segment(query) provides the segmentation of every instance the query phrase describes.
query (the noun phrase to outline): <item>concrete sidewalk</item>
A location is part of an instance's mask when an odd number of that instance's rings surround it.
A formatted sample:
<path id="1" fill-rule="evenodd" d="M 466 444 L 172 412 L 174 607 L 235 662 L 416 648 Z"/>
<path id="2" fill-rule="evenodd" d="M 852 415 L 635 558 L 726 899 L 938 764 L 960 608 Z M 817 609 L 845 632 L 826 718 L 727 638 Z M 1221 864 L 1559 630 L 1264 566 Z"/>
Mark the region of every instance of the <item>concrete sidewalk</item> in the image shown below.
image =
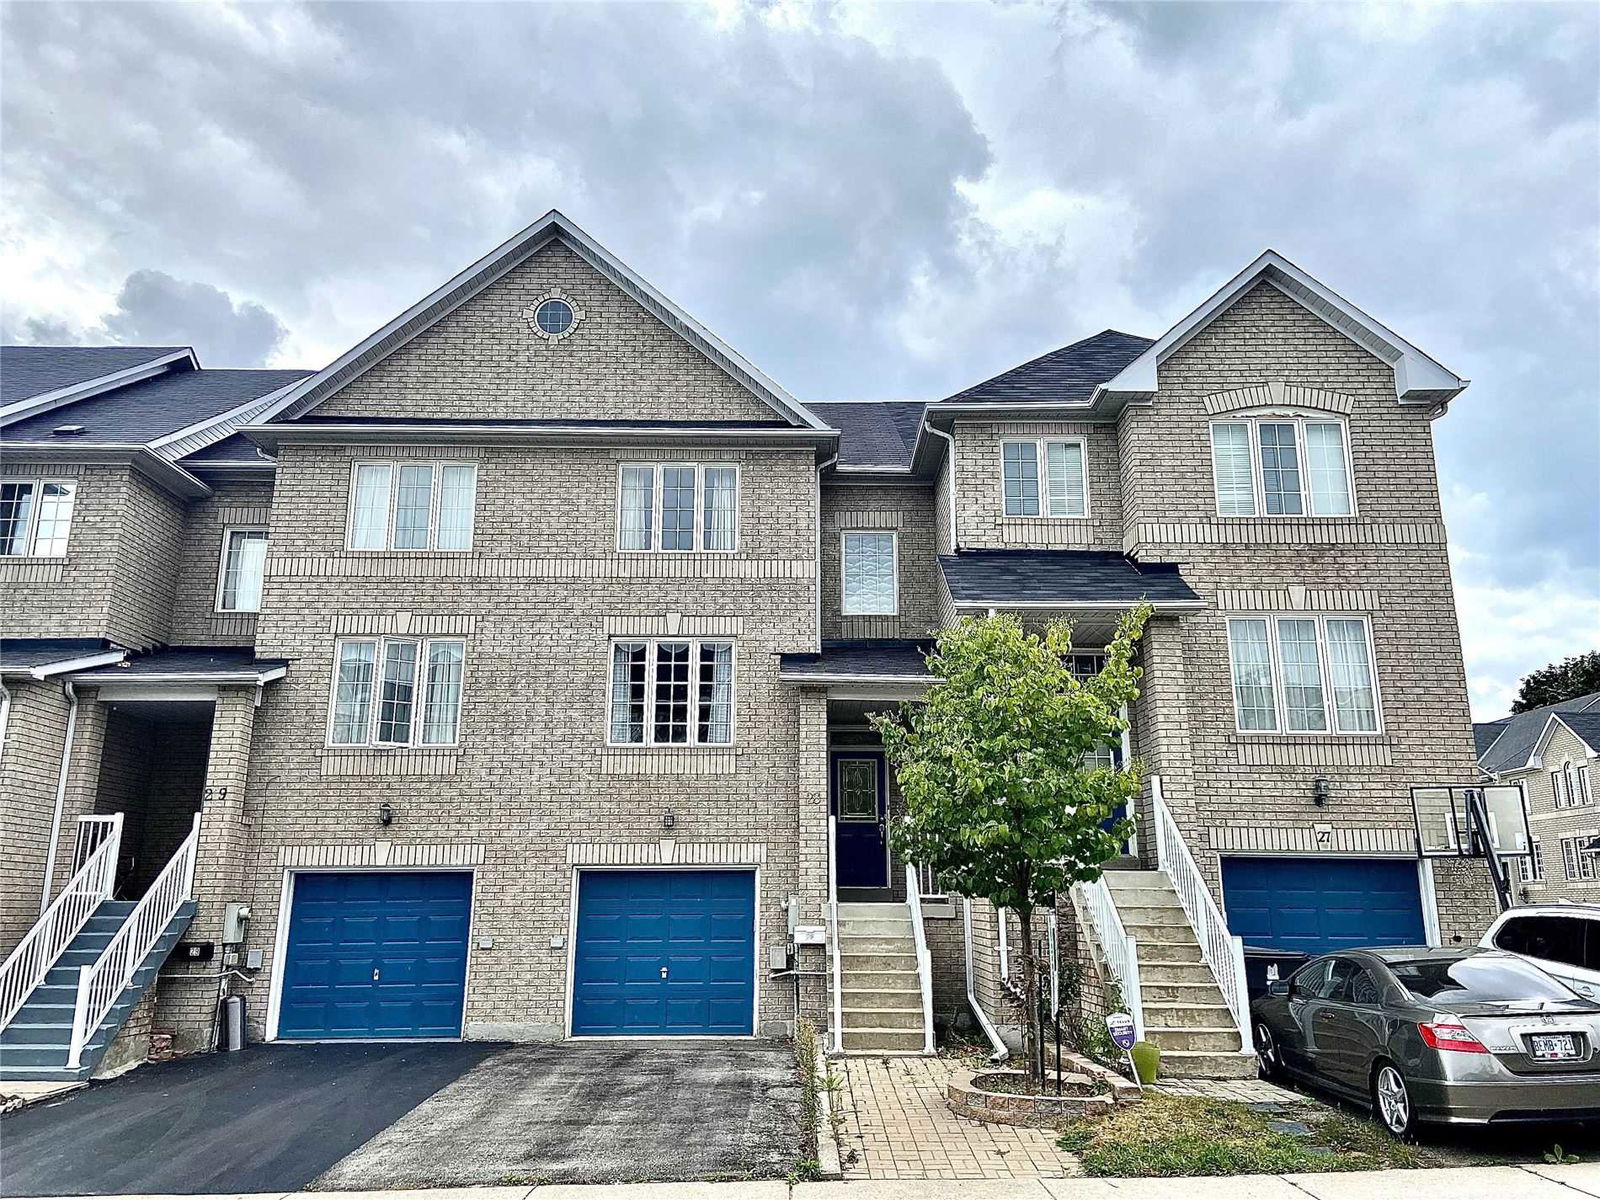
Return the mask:
<path id="1" fill-rule="evenodd" d="M 1425 1170 L 1159 1179 L 928 1180 L 854 1181 L 790 1185 L 780 1182 L 577 1185 L 413 1190 L 409 1191 L 230 1194 L 225 1200 L 307 1200 L 311 1196 L 337 1200 L 845 1200 L 1137 1200 L 1386 1200 L 1403 1194 L 1407 1200 L 1600 1200 L 1600 1163 Z M 117 1200 L 168 1200 L 143 1196 Z"/>

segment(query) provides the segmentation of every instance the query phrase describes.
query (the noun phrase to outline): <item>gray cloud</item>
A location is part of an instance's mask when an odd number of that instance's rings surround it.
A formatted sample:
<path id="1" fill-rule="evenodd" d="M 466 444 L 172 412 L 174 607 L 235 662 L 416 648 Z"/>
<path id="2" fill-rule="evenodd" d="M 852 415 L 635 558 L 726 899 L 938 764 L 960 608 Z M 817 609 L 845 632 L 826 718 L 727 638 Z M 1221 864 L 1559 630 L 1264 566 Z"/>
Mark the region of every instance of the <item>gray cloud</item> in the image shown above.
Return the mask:
<path id="1" fill-rule="evenodd" d="M 802 397 L 937 397 L 1105 325 L 1156 334 L 1270 244 L 1475 382 L 1436 429 L 1470 649 L 1496 678 L 1538 667 L 1551 647 L 1588 648 L 1582 617 L 1600 593 L 1600 268 L 1599 11 L 1589 5 L 1161 4 L 771 6 L 732 10 L 661 5 L 262 5 L 229 8 L 183 5 L 11 5 L 0 60 L 8 230 L 33 269 L 7 320 L 94 324 L 77 287 L 111 297 L 131 271 L 148 268 L 260 301 L 288 330 L 275 361 L 316 367 L 550 206 L 559 207 Z M 1514 611 L 1522 650 L 1497 647 Z"/>
<path id="2" fill-rule="evenodd" d="M 103 316 L 102 326 L 111 341 L 129 345 L 194 345 L 203 364 L 220 367 L 250 367 L 265 364 L 288 332 L 278 318 L 260 304 L 250 301 L 236 302 L 225 292 L 208 284 L 180 280 L 157 270 L 143 269 L 129 275 L 117 297 L 115 310 Z"/>

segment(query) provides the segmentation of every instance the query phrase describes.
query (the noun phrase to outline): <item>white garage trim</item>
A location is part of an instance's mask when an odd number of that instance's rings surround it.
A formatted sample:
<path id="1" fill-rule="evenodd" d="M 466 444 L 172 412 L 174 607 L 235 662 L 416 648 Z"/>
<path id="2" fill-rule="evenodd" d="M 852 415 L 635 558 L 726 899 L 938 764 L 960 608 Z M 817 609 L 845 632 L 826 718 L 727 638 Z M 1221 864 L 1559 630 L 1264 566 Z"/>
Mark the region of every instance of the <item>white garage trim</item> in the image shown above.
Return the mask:
<path id="1" fill-rule="evenodd" d="M 470 994 L 474 962 L 476 915 L 479 893 L 477 868 L 472 866 L 442 867 L 434 865 L 386 866 L 326 866 L 285 868 L 281 882 L 277 926 L 274 933 L 273 957 L 269 967 L 270 979 L 265 1038 L 268 1042 L 279 1040 L 279 1021 L 286 960 L 289 921 L 292 910 L 295 877 L 301 874 L 392 874 L 416 872 L 466 874 L 472 877 L 467 938 L 467 957 L 464 969 L 461 1034 L 454 1038 L 356 1039 L 336 1039 L 341 1042 L 430 1041 L 463 1041 L 467 1023 L 466 1009 Z M 316 1039 L 293 1039 L 297 1042 Z"/>
<path id="2" fill-rule="evenodd" d="M 633 1040 L 653 1042 L 683 1040 L 751 1041 L 758 1037 L 762 974 L 764 970 L 762 939 L 762 870 L 758 863 L 736 864 L 671 864 L 644 866 L 626 865 L 591 865 L 574 867 L 569 889 L 569 910 L 566 973 L 563 1003 L 564 1012 L 563 1035 L 566 1040 L 615 1042 Z M 578 906 L 581 877 L 588 872 L 649 872 L 682 871 L 704 872 L 713 871 L 749 871 L 753 876 L 752 910 L 753 938 L 751 1034 L 745 1035 L 715 1034 L 698 1035 L 644 1035 L 634 1039 L 609 1035 L 574 1035 L 572 1031 L 575 983 L 575 960 Z"/>

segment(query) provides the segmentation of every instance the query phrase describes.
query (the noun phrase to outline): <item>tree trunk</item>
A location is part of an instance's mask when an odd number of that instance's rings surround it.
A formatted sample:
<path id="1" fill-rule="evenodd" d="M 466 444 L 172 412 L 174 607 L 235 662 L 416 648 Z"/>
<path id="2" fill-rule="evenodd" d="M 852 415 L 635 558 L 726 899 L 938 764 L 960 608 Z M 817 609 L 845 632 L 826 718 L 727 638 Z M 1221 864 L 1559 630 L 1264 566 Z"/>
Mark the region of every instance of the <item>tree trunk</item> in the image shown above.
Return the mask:
<path id="1" fill-rule="evenodd" d="M 1016 909 L 1020 927 L 1021 943 L 1019 957 L 1023 979 L 1021 985 L 1024 998 L 1022 1005 L 1022 1025 L 1024 1068 L 1030 1081 L 1043 1086 L 1038 1059 L 1039 1048 L 1037 1044 L 1039 1007 L 1040 1003 L 1039 984 L 1032 935 L 1032 908 L 1026 905 Z"/>

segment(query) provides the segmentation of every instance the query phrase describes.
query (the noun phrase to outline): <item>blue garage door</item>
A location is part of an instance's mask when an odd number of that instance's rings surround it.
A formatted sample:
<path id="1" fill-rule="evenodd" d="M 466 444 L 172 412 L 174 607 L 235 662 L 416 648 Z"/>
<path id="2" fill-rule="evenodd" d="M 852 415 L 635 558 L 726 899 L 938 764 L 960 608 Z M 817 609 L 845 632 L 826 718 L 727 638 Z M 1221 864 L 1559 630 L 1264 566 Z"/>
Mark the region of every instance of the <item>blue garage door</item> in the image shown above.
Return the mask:
<path id="1" fill-rule="evenodd" d="M 1426 942 L 1416 862 L 1412 860 L 1279 858 L 1223 858 L 1222 875 L 1226 915 L 1231 931 L 1248 946 L 1303 951 L 1313 955 L 1366 946 L 1422 944 Z"/>
<path id="2" fill-rule="evenodd" d="M 295 877 L 277 1034 L 284 1038 L 353 1038 L 457 1037 L 461 1034 L 472 882 L 470 874 L 435 872 L 302 873 Z"/>
<path id="3" fill-rule="evenodd" d="M 753 1032 L 754 968 L 754 873 L 749 871 L 590 871 L 580 877 L 574 967 L 572 1031 L 574 1035 L 747 1035 Z"/>

